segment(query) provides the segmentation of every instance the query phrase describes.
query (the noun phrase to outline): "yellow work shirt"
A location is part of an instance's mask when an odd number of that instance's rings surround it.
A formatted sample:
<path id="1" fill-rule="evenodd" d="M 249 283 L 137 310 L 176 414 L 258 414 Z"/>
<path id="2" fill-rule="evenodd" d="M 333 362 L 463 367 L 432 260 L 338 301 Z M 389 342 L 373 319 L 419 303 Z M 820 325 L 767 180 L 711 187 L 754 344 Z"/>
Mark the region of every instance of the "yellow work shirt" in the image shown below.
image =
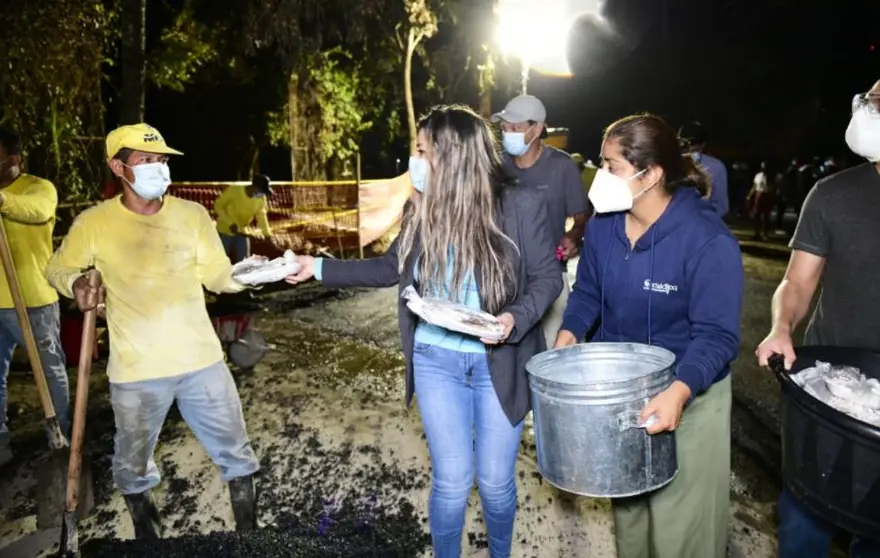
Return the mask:
<path id="1" fill-rule="evenodd" d="M 152 215 L 140 215 L 126 208 L 119 197 L 105 201 L 79 215 L 71 227 L 61 246 L 48 263 L 46 274 L 49 281 L 64 296 L 73 298 L 72 285 L 85 269 L 94 266 L 101 274 L 106 291 L 105 304 L 109 331 L 110 355 L 107 370 L 111 383 L 123 383 L 175 376 L 199 370 L 224 359 L 222 348 L 207 312 L 203 287 L 216 293 L 241 291 L 245 287 L 231 277 L 231 266 L 207 210 L 197 203 L 166 196 L 159 211 Z"/>
<path id="2" fill-rule="evenodd" d="M 581 175 L 581 179 L 585 190 L 588 194 L 590 188 L 598 169 L 597 167 L 586 166 L 583 170 Z"/>
<path id="3" fill-rule="evenodd" d="M 28 307 L 36 307 L 48 305 L 58 301 L 57 291 L 45 280 L 44 271 L 53 251 L 52 236 L 55 223 L 55 214 L 57 206 L 57 191 L 51 182 L 31 175 L 22 174 L 6 188 L 0 190 L 3 200 L 0 210 L 17 276 L 25 302 Z M 0 277 L 0 308 L 15 308 L 5 274 Z"/>
<path id="4" fill-rule="evenodd" d="M 271 234 L 267 215 L 268 211 L 266 197 L 251 197 L 247 195 L 246 186 L 228 186 L 213 204 L 217 217 L 217 230 L 222 234 L 231 236 L 235 234 L 231 230 L 231 225 L 236 225 L 240 233 L 256 218 L 263 234 L 268 238 Z"/>

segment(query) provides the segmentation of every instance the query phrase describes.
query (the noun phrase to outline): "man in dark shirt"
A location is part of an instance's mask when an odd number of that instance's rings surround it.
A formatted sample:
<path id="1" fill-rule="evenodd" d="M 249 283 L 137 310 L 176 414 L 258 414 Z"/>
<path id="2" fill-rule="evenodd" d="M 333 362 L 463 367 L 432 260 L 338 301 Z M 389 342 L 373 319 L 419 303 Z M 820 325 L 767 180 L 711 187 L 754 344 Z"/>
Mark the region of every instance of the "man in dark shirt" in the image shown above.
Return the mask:
<path id="1" fill-rule="evenodd" d="M 771 331 L 756 351 L 759 363 L 765 367 L 773 354 L 783 354 L 787 370 L 795 359 L 792 332 L 809 311 L 811 300 L 821 280 L 822 288 L 805 336 L 805 345 L 827 345 L 880 351 L 880 221 L 877 217 L 877 209 L 880 205 L 880 80 L 868 93 L 857 95 L 853 102 L 853 115 L 846 137 L 850 149 L 870 162 L 839 173 L 819 181 L 806 198 L 791 245 L 792 251 L 787 271 L 773 298 L 772 310 L 773 322 Z M 836 528 L 804 507 L 788 490 L 784 488 L 779 504 L 779 558 L 823 558 L 828 556 Z M 880 543 L 852 537 L 851 557 L 880 556 Z"/>
<path id="2" fill-rule="evenodd" d="M 582 182 L 578 166 L 567 153 L 545 144 L 543 140 L 546 136 L 546 109 L 539 99 L 529 95 L 520 95 L 509 102 L 503 111 L 493 115 L 492 122 L 501 123 L 503 138 L 505 168 L 522 186 L 536 189 L 542 193 L 547 205 L 548 227 L 558 245 L 557 252 L 563 262 L 576 256 L 583 238 L 585 226 L 590 213 L 589 203 Z M 552 347 L 561 324 L 570 288 L 565 272 L 564 264 L 560 264 L 560 271 L 563 275 L 564 287 L 559 297 L 544 317 L 542 324 L 544 331 L 547 347 Z M 566 218 L 573 218 L 575 225 L 566 233 Z"/>

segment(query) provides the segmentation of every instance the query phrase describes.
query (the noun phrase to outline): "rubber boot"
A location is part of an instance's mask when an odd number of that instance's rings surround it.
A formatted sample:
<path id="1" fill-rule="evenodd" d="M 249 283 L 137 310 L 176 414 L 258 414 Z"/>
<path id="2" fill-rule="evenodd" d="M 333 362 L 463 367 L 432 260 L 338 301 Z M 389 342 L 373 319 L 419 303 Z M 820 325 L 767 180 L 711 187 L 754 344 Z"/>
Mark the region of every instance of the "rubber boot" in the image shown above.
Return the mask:
<path id="1" fill-rule="evenodd" d="M 161 538 L 161 522 L 159 513 L 148 490 L 139 494 L 124 495 L 125 502 L 132 518 L 135 532 L 135 538 L 143 540 L 153 540 Z"/>
<path id="2" fill-rule="evenodd" d="M 254 530 L 256 527 L 256 497 L 253 479 L 252 475 L 231 479 L 228 483 L 232 508 L 236 526 L 236 531 L 242 532 Z"/>

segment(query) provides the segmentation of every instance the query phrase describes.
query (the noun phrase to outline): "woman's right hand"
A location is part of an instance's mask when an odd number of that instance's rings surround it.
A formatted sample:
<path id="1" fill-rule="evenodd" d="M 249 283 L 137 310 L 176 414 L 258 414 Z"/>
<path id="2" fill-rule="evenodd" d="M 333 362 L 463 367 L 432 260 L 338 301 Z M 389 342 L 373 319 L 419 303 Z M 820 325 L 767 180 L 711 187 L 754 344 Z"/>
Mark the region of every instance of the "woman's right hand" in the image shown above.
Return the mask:
<path id="1" fill-rule="evenodd" d="M 297 274 L 291 275 L 285 278 L 285 281 L 291 284 L 297 284 L 312 278 L 314 276 L 315 258 L 311 256 L 303 255 L 295 256 L 296 262 L 300 264 L 301 268 Z"/>
<path id="2" fill-rule="evenodd" d="M 560 330 L 558 334 L 553 348 L 558 348 L 565 347 L 577 344 L 577 339 L 574 334 L 566 330 Z"/>

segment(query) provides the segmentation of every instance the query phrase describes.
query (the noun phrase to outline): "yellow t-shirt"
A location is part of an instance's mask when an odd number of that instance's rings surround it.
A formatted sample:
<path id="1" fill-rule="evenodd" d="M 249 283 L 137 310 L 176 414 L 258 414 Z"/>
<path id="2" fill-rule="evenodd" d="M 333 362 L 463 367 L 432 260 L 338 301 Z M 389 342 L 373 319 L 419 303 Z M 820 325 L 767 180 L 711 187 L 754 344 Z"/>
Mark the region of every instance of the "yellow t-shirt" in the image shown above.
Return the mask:
<path id="1" fill-rule="evenodd" d="M 581 179 L 584 187 L 584 190 L 588 193 L 597 172 L 598 168 L 596 167 L 586 166 L 583 170 L 581 175 Z"/>
<path id="2" fill-rule="evenodd" d="M 55 214 L 57 206 L 57 191 L 51 182 L 31 175 L 21 174 L 17 179 L 4 189 L 0 190 L 3 200 L 0 210 L 17 276 L 25 302 L 29 308 L 48 305 L 58 301 L 57 291 L 45 280 L 44 270 L 52 254 L 52 236 L 55 223 Z M 0 308 L 15 308 L 5 274 L 0 274 Z"/>
<path id="3" fill-rule="evenodd" d="M 237 226 L 239 233 L 256 218 L 262 232 L 268 239 L 271 235 L 267 214 L 267 204 L 265 196 L 252 198 L 247 195 L 246 187 L 240 186 L 228 186 L 215 202 L 214 209 L 217 215 L 217 230 L 221 233 L 227 235 L 234 235 L 230 228 L 233 224 Z"/>
<path id="4" fill-rule="evenodd" d="M 46 274 L 49 281 L 64 296 L 73 298 L 72 285 L 85 269 L 93 266 L 101 273 L 106 292 L 106 313 L 109 327 L 110 355 L 107 371 L 111 382 L 122 383 L 174 376 L 202 369 L 224 359 L 221 345 L 207 313 L 202 286 L 214 292 L 237 292 L 245 288 L 231 277 L 231 266 L 207 210 L 198 204 L 166 195 L 160 211 L 153 215 L 138 215 L 125 207 L 120 196 L 101 203 L 77 216 L 61 246 L 48 263 Z"/>

